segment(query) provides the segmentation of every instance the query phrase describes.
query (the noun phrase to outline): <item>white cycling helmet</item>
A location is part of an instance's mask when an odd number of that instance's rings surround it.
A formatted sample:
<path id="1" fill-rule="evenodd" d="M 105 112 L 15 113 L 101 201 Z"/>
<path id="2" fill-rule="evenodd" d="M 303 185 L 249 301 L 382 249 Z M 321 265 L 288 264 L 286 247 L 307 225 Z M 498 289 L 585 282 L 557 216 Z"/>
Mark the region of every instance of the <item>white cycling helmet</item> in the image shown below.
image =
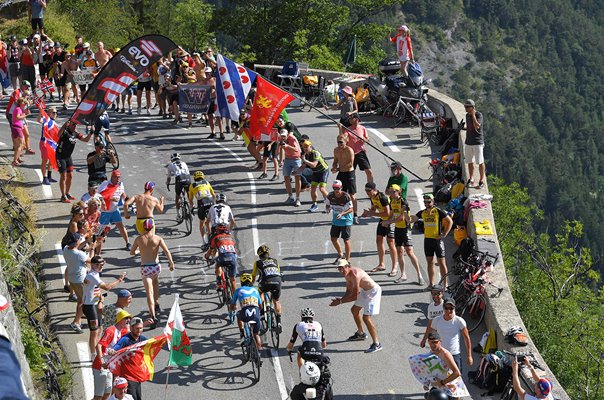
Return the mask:
<path id="1" fill-rule="evenodd" d="M 181 158 L 180 154 L 178 153 L 173 153 L 171 156 L 171 161 L 173 161 L 180 160 Z"/>
<path id="2" fill-rule="evenodd" d="M 301 382 L 306 385 L 315 386 L 319 381 L 321 373 L 319 368 L 316 364 L 312 362 L 306 361 L 300 369 Z"/>
<path id="3" fill-rule="evenodd" d="M 314 318 L 315 314 L 312 308 L 306 307 L 301 310 L 301 317 L 302 319 L 309 318 Z"/>

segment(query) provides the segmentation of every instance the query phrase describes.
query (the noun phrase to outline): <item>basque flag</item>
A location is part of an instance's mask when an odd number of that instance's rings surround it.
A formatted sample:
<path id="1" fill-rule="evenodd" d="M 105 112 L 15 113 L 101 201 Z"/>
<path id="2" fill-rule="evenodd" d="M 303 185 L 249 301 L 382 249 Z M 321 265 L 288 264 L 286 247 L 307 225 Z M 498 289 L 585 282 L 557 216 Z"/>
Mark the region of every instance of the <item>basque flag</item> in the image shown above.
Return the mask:
<path id="1" fill-rule="evenodd" d="M 218 54 L 217 59 L 216 87 L 217 115 L 235 121 L 239 121 L 240 111 L 244 106 L 246 98 L 256 77 L 256 73 Z"/>

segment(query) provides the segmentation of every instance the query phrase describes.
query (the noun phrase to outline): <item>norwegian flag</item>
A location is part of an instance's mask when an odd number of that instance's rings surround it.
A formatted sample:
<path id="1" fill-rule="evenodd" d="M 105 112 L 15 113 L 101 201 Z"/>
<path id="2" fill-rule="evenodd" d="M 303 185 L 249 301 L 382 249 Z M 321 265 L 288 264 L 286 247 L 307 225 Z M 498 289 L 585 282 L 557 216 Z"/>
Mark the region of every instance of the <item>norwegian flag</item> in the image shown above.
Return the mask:
<path id="1" fill-rule="evenodd" d="M 114 376 L 120 376 L 135 382 L 142 382 L 153 379 L 154 373 L 154 360 L 161 349 L 167 342 L 167 335 L 164 334 L 121 349 L 107 359 L 107 364 Z"/>
<path id="2" fill-rule="evenodd" d="M 216 114 L 234 121 L 238 121 L 241 109 L 244 107 L 245 100 L 251 88 L 252 83 L 256 78 L 256 73 L 218 54 L 217 59 L 216 88 L 216 95 L 217 107 Z"/>
<path id="3" fill-rule="evenodd" d="M 48 116 L 44 109 L 39 107 L 42 124 L 42 135 L 40 140 L 45 148 L 46 148 L 49 159 L 51 166 L 54 170 L 58 170 L 58 166 L 56 158 L 56 151 L 58 143 L 59 129 L 57 123 Z"/>
<path id="4" fill-rule="evenodd" d="M 52 83 L 50 82 L 48 78 L 44 78 L 42 81 L 38 81 L 36 84 L 37 88 L 39 88 L 41 92 L 45 94 L 54 92 L 54 88 Z"/>

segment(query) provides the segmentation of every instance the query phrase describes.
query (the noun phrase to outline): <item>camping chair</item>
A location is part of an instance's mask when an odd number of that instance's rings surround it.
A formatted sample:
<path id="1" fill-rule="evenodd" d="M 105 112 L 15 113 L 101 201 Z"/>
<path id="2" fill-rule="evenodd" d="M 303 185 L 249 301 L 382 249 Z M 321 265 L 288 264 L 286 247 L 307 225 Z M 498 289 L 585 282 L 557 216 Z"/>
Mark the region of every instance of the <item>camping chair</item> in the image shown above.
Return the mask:
<path id="1" fill-rule="evenodd" d="M 308 63 L 298 63 L 294 61 L 286 61 L 283 66 L 281 74 L 277 75 L 280 80 L 279 85 L 290 92 L 295 90 L 302 91 L 302 81 L 300 75 L 301 70 L 308 71 Z"/>

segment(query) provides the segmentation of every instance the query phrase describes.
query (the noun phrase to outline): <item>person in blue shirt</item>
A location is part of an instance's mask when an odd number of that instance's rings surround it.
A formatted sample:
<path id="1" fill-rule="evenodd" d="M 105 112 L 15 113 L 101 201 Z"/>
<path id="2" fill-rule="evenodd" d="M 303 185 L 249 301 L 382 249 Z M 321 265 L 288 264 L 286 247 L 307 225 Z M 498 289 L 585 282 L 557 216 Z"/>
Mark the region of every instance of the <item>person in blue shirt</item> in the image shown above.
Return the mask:
<path id="1" fill-rule="evenodd" d="M 130 332 L 126 335 L 121 338 L 116 344 L 113 349 L 116 351 L 134 344 L 142 342 L 149 339 L 142 334 L 144 325 L 143 324 L 143 320 L 139 317 L 135 317 L 131 319 L 130 326 Z"/>
<path id="2" fill-rule="evenodd" d="M 353 214 L 354 210 L 353 201 L 350 195 L 343 190 L 343 183 L 339 180 L 335 180 L 332 186 L 333 191 L 329 193 L 325 201 L 327 214 L 333 210 L 332 225 L 330 232 L 331 241 L 338 254 L 338 256 L 333 263 L 334 265 L 338 264 L 340 260 L 350 260 L 351 248 L 350 238 L 351 236 L 351 228 L 353 224 Z M 344 242 L 344 253 L 338 241 L 338 240 L 341 236 Z"/>
<path id="3" fill-rule="evenodd" d="M 241 287 L 237 288 L 232 296 L 230 308 L 231 311 L 230 316 L 231 320 L 234 318 L 236 305 L 238 301 L 241 308 L 237 314 L 237 321 L 241 338 L 243 339 L 244 335 L 244 322 L 254 321 L 256 323 L 249 325 L 252 327 L 257 347 L 260 353 L 262 349 L 262 341 L 259 334 L 260 318 L 260 305 L 262 305 L 262 300 L 259 292 L 257 288 L 253 286 L 253 278 L 251 273 L 245 273 L 240 276 Z"/>

